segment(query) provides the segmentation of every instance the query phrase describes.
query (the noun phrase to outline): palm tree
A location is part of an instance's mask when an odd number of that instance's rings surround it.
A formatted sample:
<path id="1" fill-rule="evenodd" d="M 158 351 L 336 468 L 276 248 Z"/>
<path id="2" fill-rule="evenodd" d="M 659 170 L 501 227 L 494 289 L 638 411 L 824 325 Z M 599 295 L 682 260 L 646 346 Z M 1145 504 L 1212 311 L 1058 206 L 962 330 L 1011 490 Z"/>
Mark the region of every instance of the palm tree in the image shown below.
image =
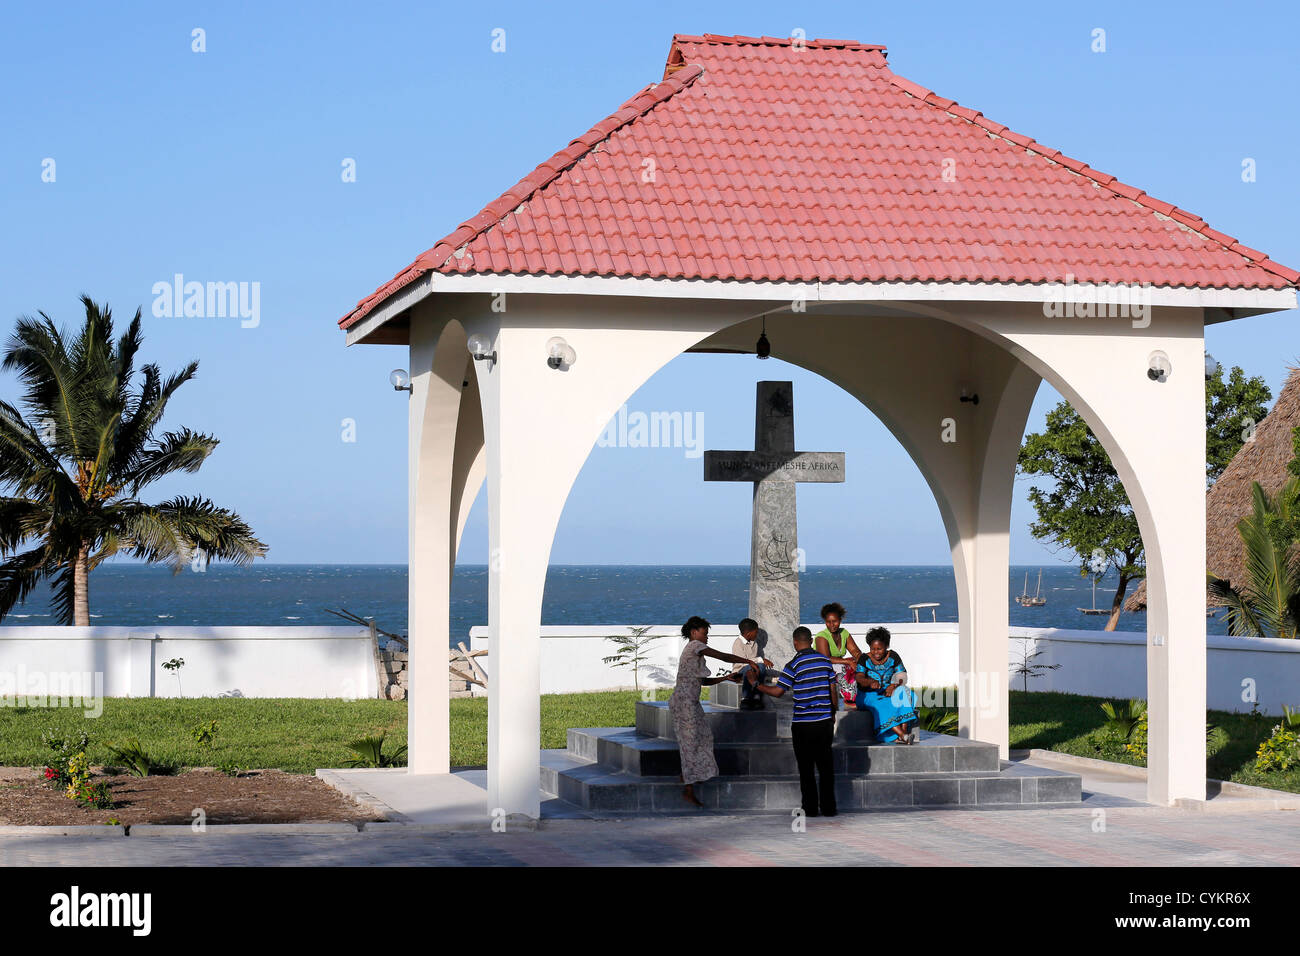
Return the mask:
<path id="1" fill-rule="evenodd" d="M 21 402 L 27 412 L 0 401 L 0 489 L 12 495 L 0 500 L 0 620 L 39 583 L 51 579 L 55 615 L 62 624 L 89 625 L 88 572 L 118 552 L 151 562 L 167 562 L 177 572 L 200 551 L 205 557 L 245 564 L 268 551 L 238 515 L 201 497 L 178 497 L 151 505 L 137 498 L 143 487 L 175 471 L 196 472 L 218 444 L 217 438 L 182 429 L 153 437 L 170 397 L 197 371 L 197 361 L 164 380 L 157 365 L 133 366 L 142 339 L 140 309 L 125 333 L 114 344 L 112 314 L 84 295 L 85 325 L 70 337 L 46 315 L 19 318 L 0 367 L 17 372 L 26 389 Z"/>
<path id="2" fill-rule="evenodd" d="M 1300 527 L 1300 478 L 1291 478 L 1271 498 L 1256 481 L 1252 486 L 1253 511 L 1238 523 L 1245 559 L 1246 582 L 1239 587 L 1209 574 L 1209 589 L 1227 608 L 1226 618 L 1230 634 L 1237 636 L 1296 638 L 1300 625 L 1300 550 L 1297 546 L 1297 532 Z"/>

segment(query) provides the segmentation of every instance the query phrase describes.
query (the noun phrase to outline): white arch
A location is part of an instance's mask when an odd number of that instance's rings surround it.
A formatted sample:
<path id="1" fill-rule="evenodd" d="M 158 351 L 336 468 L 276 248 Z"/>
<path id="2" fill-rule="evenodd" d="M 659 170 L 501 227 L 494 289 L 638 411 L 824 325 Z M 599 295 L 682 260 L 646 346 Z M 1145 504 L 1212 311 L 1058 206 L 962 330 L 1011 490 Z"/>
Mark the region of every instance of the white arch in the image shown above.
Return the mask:
<path id="1" fill-rule="evenodd" d="M 962 709 L 962 732 L 1006 746 L 1007 594 L 1009 509 L 1016 454 L 1039 375 L 1071 399 L 1104 444 L 1130 493 L 1147 546 L 1151 599 L 1147 626 L 1154 639 L 1149 654 L 1151 799 L 1203 798 L 1204 619 L 1203 614 L 1203 477 L 1204 447 L 1201 316 L 1198 310 L 1159 310 L 1147 328 L 1100 320 L 1074 330 L 1031 305 L 904 306 L 918 316 L 902 320 L 861 314 L 870 306 L 859 303 L 848 317 L 820 313 L 767 318 L 776 354 L 838 383 L 876 413 L 912 455 L 935 494 L 950 539 L 958 581 L 963 672 L 986 679 L 985 694 Z M 494 341 L 497 360 L 477 362 L 490 524 L 489 626 L 492 679 L 489 707 L 489 808 L 536 818 L 538 810 L 538 631 L 546 568 L 556 526 L 573 482 L 606 422 L 633 392 L 676 355 L 699 346 L 726 346 L 764 306 L 753 302 L 586 297 L 513 295 L 505 312 L 494 312 L 488 295 L 448 295 L 440 299 L 438 314 L 459 316 L 467 332 L 484 332 Z M 578 352 L 574 367 L 557 371 L 546 366 L 546 340 L 562 334 Z M 1176 374 L 1160 386 L 1145 380 L 1146 354 L 1156 347 L 1170 354 Z M 940 440 L 942 419 L 957 422 L 958 441 Z M 958 401 L 962 388 L 981 394 L 978 408 Z M 1193 729 L 1200 739 L 1200 764 L 1192 743 Z"/>

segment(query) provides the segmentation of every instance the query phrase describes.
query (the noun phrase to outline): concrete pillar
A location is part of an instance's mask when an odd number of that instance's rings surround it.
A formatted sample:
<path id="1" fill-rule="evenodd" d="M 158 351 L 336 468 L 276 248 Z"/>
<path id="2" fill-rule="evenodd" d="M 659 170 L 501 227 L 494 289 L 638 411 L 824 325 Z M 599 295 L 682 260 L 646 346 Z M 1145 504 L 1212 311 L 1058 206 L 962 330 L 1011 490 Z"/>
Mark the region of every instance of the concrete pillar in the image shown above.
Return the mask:
<path id="1" fill-rule="evenodd" d="M 1153 452 L 1136 471 L 1137 480 L 1149 489 L 1142 529 L 1148 572 L 1147 648 L 1148 738 L 1148 801 L 1158 805 L 1171 805 L 1181 800 L 1204 801 L 1206 794 L 1206 664 L 1205 461 L 1206 457 L 1203 366 L 1203 346 L 1199 340 L 1167 349 L 1179 373 L 1163 384 L 1151 383 L 1151 390 L 1167 392 L 1168 410 L 1132 439 L 1151 443 Z"/>
<path id="2" fill-rule="evenodd" d="M 1144 544 L 1148 576 L 1147 661 L 1149 728 L 1148 763 L 1148 801 L 1160 805 L 1205 798 L 1206 627 L 1204 342 L 1202 315 L 1196 310 L 1157 309 L 1143 322 L 1094 320 L 1092 335 L 1059 336 L 1059 321 L 1027 323 L 1006 332 L 1032 365 L 1078 409 L 1106 449 L 1132 503 Z M 1147 376 L 1151 355 L 1158 351 L 1166 355 L 1173 369 L 1165 381 L 1154 381 Z"/>
<path id="3" fill-rule="evenodd" d="M 540 811 L 540 620 L 546 572 L 555 530 L 571 487 L 597 438 L 622 403 L 663 365 L 711 331 L 677 317 L 656 313 L 640 316 L 641 327 L 617 327 L 617 318 L 597 316 L 587 328 L 565 325 L 565 303 L 549 300 L 538 303 L 512 298 L 508 313 L 487 313 L 465 323 L 471 333 L 481 332 L 491 338 L 497 361 L 476 361 L 485 444 L 490 537 L 488 614 L 489 622 L 488 809 L 492 814 L 536 819 Z M 573 366 L 553 370 L 547 363 L 547 340 L 562 335 L 578 354 Z"/>
<path id="4" fill-rule="evenodd" d="M 1008 680 L 1009 664 L 1009 529 L 1017 458 L 1029 412 L 1041 378 L 1029 368 L 982 341 L 974 350 L 980 354 L 977 389 L 981 402 L 974 409 L 970 488 L 973 495 L 955 564 L 961 567 L 958 585 L 965 584 L 967 600 L 959 617 L 959 672 L 963 680 L 959 706 L 959 735 L 998 745 L 1002 759 L 1008 758 L 1009 738 Z"/>
<path id="5" fill-rule="evenodd" d="M 469 358 L 464 330 L 458 323 L 417 312 L 411 324 L 410 357 L 411 388 L 408 424 L 408 490 L 409 502 L 408 635 L 410 656 L 408 674 L 408 768 L 411 773 L 447 773 L 449 769 L 448 662 L 450 584 L 459 535 L 468 506 L 463 501 L 468 487 L 470 501 L 477 486 L 469 488 L 473 462 L 482 444 L 479 408 L 465 397 Z"/>

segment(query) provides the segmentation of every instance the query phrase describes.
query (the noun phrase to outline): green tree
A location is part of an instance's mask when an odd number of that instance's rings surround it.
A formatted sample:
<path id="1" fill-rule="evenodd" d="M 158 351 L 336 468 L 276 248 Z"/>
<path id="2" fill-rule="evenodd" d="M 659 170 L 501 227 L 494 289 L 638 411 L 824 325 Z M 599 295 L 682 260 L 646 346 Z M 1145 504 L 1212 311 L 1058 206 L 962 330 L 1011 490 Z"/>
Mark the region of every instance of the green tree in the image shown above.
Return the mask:
<path id="1" fill-rule="evenodd" d="M 25 388 L 20 408 L 0 401 L 0 489 L 8 493 L 0 502 L 0 620 L 41 582 L 51 583 L 55 615 L 61 624 L 89 625 L 89 572 L 118 552 L 149 562 L 168 562 L 177 573 L 200 551 L 207 558 L 245 564 L 268 551 L 238 515 L 201 497 L 177 497 L 151 505 L 137 498 L 145 486 L 174 472 L 197 472 L 219 440 L 184 428 L 154 437 L 168 402 L 179 387 L 196 376 L 197 361 L 164 379 L 157 365 L 133 366 L 142 340 L 139 309 L 125 333 L 114 343 L 112 314 L 84 295 L 85 324 L 71 336 L 45 315 L 20 318 L 4 353 L 2 368 L 16 372 Z"/>
<path id="2" fill-rule="evenodd" d="M 1145 574 L 1143 547 L 1137 521 L 1118 476 L 1101 444 L 1069 402 L 1062 401 L 1048 413 L 1045 432 L 1027 435 L 1019 453 L 1018 467 L 1023 474 L 1047 476 L 1055 480 L 1049 490 L 1031 487 L 1027 493 L 1038 517 L 1029 528 L 1034 537 L 1053 541 L 1077 555 L 1081 576 L 1089 573 L 1087 564 L 1095 555 L 1118 573 L 1118 584 L 1105 630 L 1115 630 L 1129 583 Z"/>
<path id="3" fill-rule="evenodd" d="M 1120 480 L 1104 448 L 1071 405 L 1064 400 L 1048 413 L 1045 432 L 1026 435 L 1017 463 L 1021 474 L 1053 478 L 1052 489 L 1030 488 L 1029 497 L 1038 518 L 1029 527 L 1035 537 L 1053 542 L 1076 555 L 1082 577 L 1090 573 L 1088 565 L 1095 558 L 1119 575 L 1106 630 L 1116 629 L 1129 584 L 1145 575 L 1144 550 L 1136 517 Z M 1215 481 L 1265 413 L 1271 392 L 1261 377 L 1247 378 L 1240 367 L 1233 367 L 1225 380 L 1221 366 L 1206 382 L 1207 482 Z M 1300 434 L 1293 438 L 1300 449 Z"/>
<path id="4" fill-rule="evenodd" d="M 602 658 L 603 662 L 615 667 L 631 667 L 634 675 L 634 688 L 639 694 L 639 671 L 648 659 L 650 647 L 660 637 L 648 634 L 650 626 L 629 626 L 630 635 L 614 635 L 604 638 L 616 645 L 617 649 L 613 654 Z"/>
<path id="5" fill-rule="evenodd" d="M 1226 380 L 1220 365 L 1213 376 L 1206 380 L 1207 458 L 1207 480 L 1210 484 L 1217 480 L 1253 429 L 1264 418 L 1272 395 L 1262 376 L 1247 378 L 1240 367 L 1232 367 Z"/>

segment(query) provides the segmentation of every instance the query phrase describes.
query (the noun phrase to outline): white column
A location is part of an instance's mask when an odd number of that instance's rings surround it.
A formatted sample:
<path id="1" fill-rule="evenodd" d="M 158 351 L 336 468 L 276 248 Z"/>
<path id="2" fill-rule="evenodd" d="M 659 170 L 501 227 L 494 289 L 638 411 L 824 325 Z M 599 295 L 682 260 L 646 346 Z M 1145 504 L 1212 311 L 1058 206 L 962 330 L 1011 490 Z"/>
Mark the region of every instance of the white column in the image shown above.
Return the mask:
<path id="1" fill-rule="evenodd" d="M 411 773 L 448 773 L 449 767 L 448 660 L 450 583 L 459 528 L 467 460 L 472 460 L 478 409 L 462 402 L 468 357 L 463 329 L 455 322 L 440 321 L 418 311 L 411 322 L 410 343 L 411 384 L 408 440 L 409 550 L 408 585 L 408 635 L 410 655 L 408 677 L 408 768 Z"/>
<path id="2" fill-rule="evenodd" d="M 1017 458 L 1027 419 L 1040 379 L 1033 371 L 1004 354 L 994 355 L 988 343 L 980 343 L 977 351 L 989 351 L 981 374 L 980 403 L 975 410 L 979 425 L 972 463 L 973 525 L 963 541 L 964 577 L 970 598 L 966 612 L 959 616 L 959 672 L 963 679 L 959 710 L 959 734 L 968 738 L 997 744 L 1002 759 L 1007 759 L 1009 747 L 1008 673 L 1009 669 L 1009 527 Z"/>
<path id="3" fill-rule="evenodd" d="M 593 327 L 562 325 L 580 316 L 564 312 L 565 304 L 512 298 L 509 313 L 487 314 L 466 324 L 471 332 L 482 332 L 492 339 L 498 360 L 475 363 L 483 413 L 490 534 L 488 615 L 489 619 L 488 808 L 493 814 L 536 819 L 540 810 L 540 626 L 545 577 L 554 533 L 571 487 L 601 431 L 623 402 L 664 364 L 710 332 L 684 315 L 639 315 L 640 327 L 617 328 L 614 316 L 583 316 Z M 577 362 L 568 369 L 552 369 L 547 366 L 546 342 L 560 334 L 577 350 Z M 622 312 L 632 314 L 638 306 L 630 304 Z"/>
<path id="4" fill-rule="evenodd" d="M 1148 764 L 1148 800 L 1158 805 L 1205 798 L 1206 640 L 1204 340 L 1201 314 L 1192 310 L 1155 309 L 1146 322 L 1098 321 L 1076 336 L 1060 335 L 1060 321 L 1019 316 L 1004 333 L 1026 350 L 1026 361 L 1055 386 L 1085 418 L 1106 449 L 1124 485 L 1141 529 L 1148 573 L 1147 664 L 1149 727 Z M 1162 350 L 1172 363 L 1172 374 L 1162 383 L 1146 376 L 1151 353 Z"/>
<path id="5" fill-rule="evenodd" d="M 1190 347 L 1167 348 L 1178 372 L 1164 384 L 1152 383 L 1152 389 L 1168 390 L 1168 409 L 1155 428 L 1145 429 L 1133 439 L 1151 442 L 1153 454 L 1138 471 L 1137 478 L 1150 490 L 1147 503 L 1150 513 L 1142 528 L 1148 571 L 1147 649 L 1148 729 L 1148 801 L 1158 805 L 1171 805 L 1180 800 L 1204 801 L 1206 794 L 1206 639 L 1205 482 L 1206 438 L 1204 405 L 1203 346 L 1199 340 Z"/>

